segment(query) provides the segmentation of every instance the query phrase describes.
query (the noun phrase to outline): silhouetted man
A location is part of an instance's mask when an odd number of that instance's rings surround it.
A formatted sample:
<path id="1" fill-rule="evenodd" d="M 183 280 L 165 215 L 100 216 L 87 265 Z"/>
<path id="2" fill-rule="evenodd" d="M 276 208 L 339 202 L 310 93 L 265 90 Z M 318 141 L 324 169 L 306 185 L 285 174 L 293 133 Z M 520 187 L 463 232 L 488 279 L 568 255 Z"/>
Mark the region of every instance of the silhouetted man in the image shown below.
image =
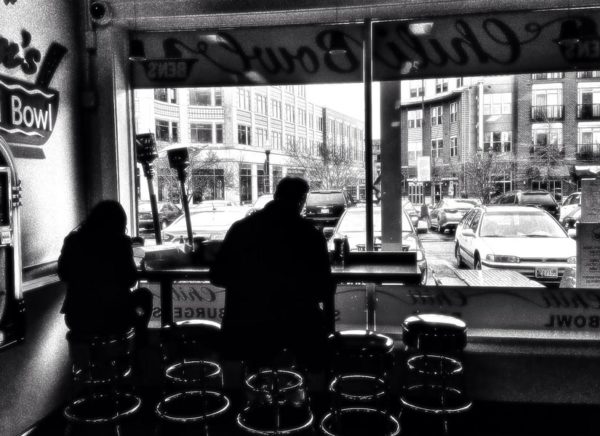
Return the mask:
<path id="1" fill-rule="evenodd" d="M 286 177 L 279 182 L 273 200 L 260 211 L 233 224 L 226 236 L 211 271 L 211 283 L 226 287 L 225 310 L 222 325 L 222 331 L 226 355 L 240 359 L 253 358 L 258 355 L 267 359 L 276 355 L 284 348 L 290 350 L 300 363 L 313 368 L 323 363 L 327 335 L 332 332 L 334 327 L 333 298 L 335 287 L 332 278 L 325 238 L 311 223 L 303 218 L 300 213 L 306 200 L 309 187 L 304 179 L 296 177 Z"/>

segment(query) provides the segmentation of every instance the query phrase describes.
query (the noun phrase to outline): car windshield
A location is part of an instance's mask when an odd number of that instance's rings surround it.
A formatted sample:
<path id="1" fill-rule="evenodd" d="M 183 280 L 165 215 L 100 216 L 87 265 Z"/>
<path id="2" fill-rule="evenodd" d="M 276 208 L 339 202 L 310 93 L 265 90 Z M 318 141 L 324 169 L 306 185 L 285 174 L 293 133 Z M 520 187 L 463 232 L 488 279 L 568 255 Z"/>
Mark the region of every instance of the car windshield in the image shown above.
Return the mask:
<path id="1" fill-rule="evenodd" d="M 469 201 L 468 201 L 447 200 L 447 201 L 444 205 L 443 203 L 443 208 L 450 209 L 472 209 L 475 205 L 475 204 Z"/>
<path id="2" fill-rule="evenodd" d="M 233 210 L 225 210 L 221 209 L 213 210 L 203 210 L 195 212 L 192 212 L 190 217 L 191 221 L 192 230 L 201 229 L 211 229 L 216 228 L 227 229 L 236 221 L 244 217 L 245 210 L 236 208 Z M 175 231 L 185 231 L 186 227 L 185 216 L 181 216 L 169 226 L 168 230 Z"/>
<path id="3" fill-rule="evenodd" d="M 345 234 L 355 232 L 364 232 L 366 227 L 365 216 L 365 209 L 348 209 L 348 212 L 343 217 L 338 227 L 338 233 Z M 373 219 L 374 233 L 381 233 L 381 213 L 380 209 L 373 209 Z M 403 233 L 413 231 L 412 227 L 404 212 L 402 215 L 402 229 Z"/>
<path id="4" fill-rule="evenodd" d="M 529 204 L 535 204 L 549 206 L 556 204 L 552 197 L 549 193 L 522 193 L 522 203 Z"/>
<path id="5" fill-rule="evenodd" d="M 253 206 L 255 208 L 263 208 L 266 204 L 272 200 L 273 200 L 273 196 L 271 195 L 263 195 L 257 199 Z"/>
<path id="6" fill-rule="evenodd" d="M 145 203 L 140 202 L 138 205 L 138 212 L 151 212 L 151 203 L 149 203 L 143 202 Z M 160 210 L 160 205 L 158 205 L 158 210 Z"/>
<path id="7" fill-rule="evenodd" d="M 509 238 L 532 237 L 545 237 L 558 238 L 567 237 L 562 227 L 553 219 L 545 213 L 533 212 L 490 212 L 485 214 L 482 220 L 480 232 L 480 237 L 504 237 Z"/>
<path id="8" fill-rule="evenodd" d="M 306 204 L 308 206 L 315 206 L 335 204 L 343 204 L 345 203 L 343 194 L 340 192 L 335 192 L 325 193 L 313 192 L 309 193 Z"/>

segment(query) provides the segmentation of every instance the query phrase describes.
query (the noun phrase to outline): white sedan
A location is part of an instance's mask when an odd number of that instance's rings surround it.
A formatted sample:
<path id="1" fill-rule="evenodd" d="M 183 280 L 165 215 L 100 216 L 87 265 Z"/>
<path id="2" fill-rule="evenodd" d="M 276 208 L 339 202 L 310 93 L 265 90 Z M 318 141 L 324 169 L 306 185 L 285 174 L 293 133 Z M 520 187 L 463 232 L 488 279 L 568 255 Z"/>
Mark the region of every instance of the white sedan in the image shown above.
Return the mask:
<path id="1" fill-rule="evenodd" d="M 573 267 L 576 262 L 576 242 L 568 236 L 564 228 L 545 211 L 534 207 L 522 206 L 492 206 L 475 207 L 458 224 L 455 235 L 455 256 L 458 267 L 465 265 L 474 269 L 506 269 L 516 271 L 531 279 L 544 284 L 558 284 L 566 268 Z"/>

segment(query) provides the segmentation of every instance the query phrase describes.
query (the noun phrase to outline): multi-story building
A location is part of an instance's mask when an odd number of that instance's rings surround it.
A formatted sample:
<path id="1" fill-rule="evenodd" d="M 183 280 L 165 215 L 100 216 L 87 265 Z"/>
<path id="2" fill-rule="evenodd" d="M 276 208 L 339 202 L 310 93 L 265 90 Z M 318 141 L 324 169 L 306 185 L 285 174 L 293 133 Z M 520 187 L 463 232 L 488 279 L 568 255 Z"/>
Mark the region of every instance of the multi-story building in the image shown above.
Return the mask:
<path id="1" fill-rule="evenodd" d="M 284 86 L 157 89 L 137 90 L 135 94 L 136 133 L 155 132 L 159 153 L 157 187 L 159 200 L 178 196 L 178 185 L 162 151 L 173 144 L 189 147 L 198 154 L 191 160 L 189 189 L 194 202 L 209 199 L 224 199 L 248 204 L 264 193 L 271 192 L 281 178 L 292 174 L 310 176 L 306 171 L 307 157 L 321 158 L 327 149 L 342 153 L 358 171 L 364 160 L 364 123 L 342 113 L 310 102 L 306 97 L 306 86 Z M 140 182 L 141 197 L 144 196 L 145 182 Z M 314 187 L 320 187 L 319 180 L 309 180 Z"/>
<path id="2" fill-rule="evenodd" d="M 525 74 L 510 76 L 488 76 L 459 79 L 432 79 L 406 81 L 401 84 L 401 121 L 402 169 L 405 179 L 405 189 L 412 201 L 417 203 L 445 196 L 479 196 L 478 187 L 469 177 L 468 168 L 477 154 L 492 153 L 495 164 L 489 175 L 492 181 L 491 189 L 502 192 L 513 189 L 547 189 L 558 198 L 579 188 L 581 177 L 591 165 L 600 163 L 600 70 L 566 73 Z M 421 156 L 430 156 L 429 168 L 419 168 L 418 161 Z"/>

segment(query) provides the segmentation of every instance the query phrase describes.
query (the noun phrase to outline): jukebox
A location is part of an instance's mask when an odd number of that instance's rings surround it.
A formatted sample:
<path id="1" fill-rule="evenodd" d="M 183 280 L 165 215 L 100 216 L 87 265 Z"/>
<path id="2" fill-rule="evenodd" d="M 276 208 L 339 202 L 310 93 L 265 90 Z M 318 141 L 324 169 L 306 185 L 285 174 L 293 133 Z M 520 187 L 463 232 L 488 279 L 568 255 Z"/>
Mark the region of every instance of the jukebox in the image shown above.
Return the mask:
<path id="1" fill-rule="evenodd" d="M 24 339 L 25 329 L 25 308 L 22 290 L 22 271 L 20 218 L 21 192 L 20 180 L 17 176 L 16 167 L 11 153 L 6 142 L 0 137 L 0 350 Z"/>

